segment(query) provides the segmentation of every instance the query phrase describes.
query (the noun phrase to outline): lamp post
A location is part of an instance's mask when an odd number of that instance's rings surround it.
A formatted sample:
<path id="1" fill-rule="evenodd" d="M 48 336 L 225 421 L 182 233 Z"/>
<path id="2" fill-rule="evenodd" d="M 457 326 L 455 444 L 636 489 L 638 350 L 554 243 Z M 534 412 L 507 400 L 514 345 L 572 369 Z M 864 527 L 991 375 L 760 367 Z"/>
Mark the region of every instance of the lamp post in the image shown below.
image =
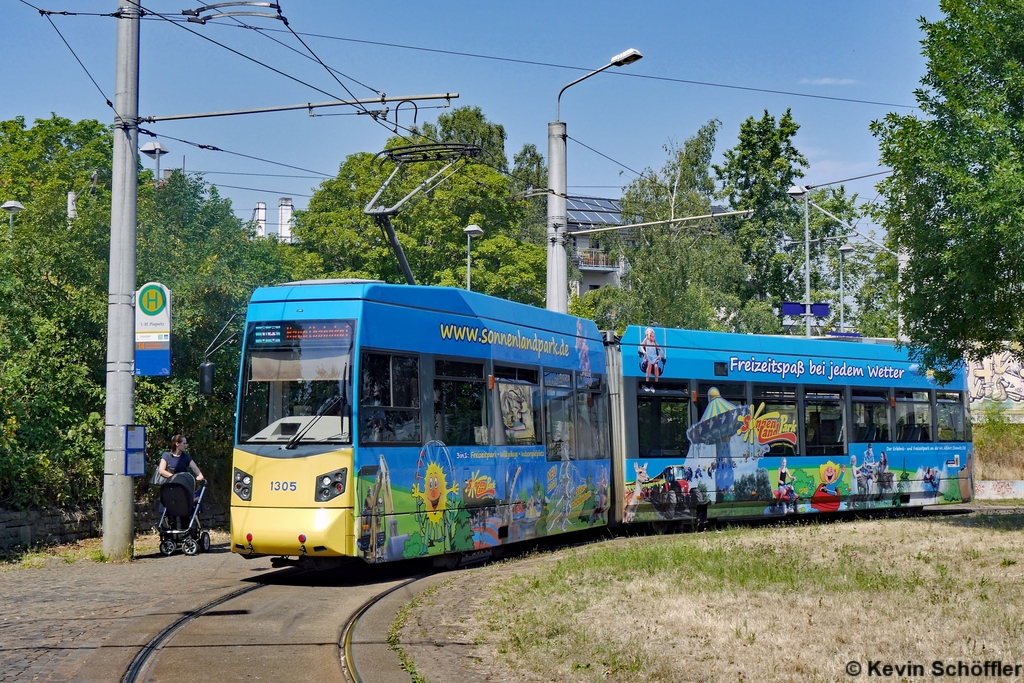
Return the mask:
<path id="1" fill-rule="evenodd" d="M 880 249 L 897 258 L 897 335 L 900 340 L 904 340 L 902 313 L 899 303 L 899 290 L 902 277 L 902 273 L 905 269 L 908 261 L 908 257 L 905 252 L 899 253 L 887 247 L 869 235 L 863 233 L 825 209 L 816 204 L 805 199 L 806 204 L 815 208 L 847 229 L 871 243 Z M 800 197 L 813 186 L 802 188 L 795 186 L 786 191 L 795 198 Z M 805 207 L 805 222 L 806 218 L 806 205 Z"/>
<path id="2" fill-rule="evenodd" d="M 839 271 L 840 277 L 840 332 L 845 334 L 845 323 L 844 319 L 845 305 L 844 280 L 844 258 L 855 251 L 855 247 L 848 242 L 839 248 L 840 260 L 840 267 Z"/>
<path id="3" fill-rule="evenodd" d="M 0 208 L 9 213 L 9 232 L 8 236 L 9 240 L 13 240 L 13 225 L 14 215 L 20 211 L 24 210 L 24 206 L 18 201 L 11 200 L 4 203 Z"/>
<path id="4" fill-rule="evenodd" d="M 548 169 L 547 238 L 547 270 L 546 309 L 564 313 L 568 311 L 567 259 L 565 245 L 567 216 L 566 211 L 566 124 L 560 121 L 560 98 L 566 89 L 611 67 L 628 65 L 642 58 L 642 54 L 637 50 L 631 48 L 612 57 L 608 64 L 569 83 L 560 90 L 556 99 L 556 120 L 548 124 Z"/>
<path id="5" fill-rule="evenodd" d="M 809 250 L 810 242 L 809 219 L 809 187 L 796 186 L 794 185 L 786 191 L 792 198 L 804 200 L 805 228 L 804 232 L 805 256 L 805 298 L 804 302 L 805 308 L 804 312 L 805 324 L 805 336 L 811 336 L 812 317 L 810 309 L 811 304 L 810 283 L 810 259 Z"/>
<path id="6" fill-rule="evenodd" d="M 475 224 L 470 224 L 463 230 L 467 237 L 467 249 L 466 272 L 466 287 L 467 291 L 471 291 L 471 277 L 470 273 L 471 261 L 471 242 L 473 238 L 482 235 L 484 231 L 482 228 Z"/>
<path id="7" fill-rule="evenodd" d="M 154 187 L 158 187 L 161 180 L 160 175 L 160 157 L 170 151 L 159 142 L 150 142 L 140 147 L 140 152 L 155 160 L 156 164 L 155 179 Z"/>
<path id="8" fill-rule="evenodd" d="M 899 302 L 899 291 L 902 278 L 902 274 L 906 267 L 908 261 L 908 257 L 905 251 L 897 252 L 887 247 L 870 236 L 860 232 L 855 228 L 828 211 L 811 201 L 810 205 L 861 237 L 870 242 L 880 249 L 895 257 L 897 261 L 897 336 L 900 341 L 904 341 L 903 328 L 902 311 Z"/>

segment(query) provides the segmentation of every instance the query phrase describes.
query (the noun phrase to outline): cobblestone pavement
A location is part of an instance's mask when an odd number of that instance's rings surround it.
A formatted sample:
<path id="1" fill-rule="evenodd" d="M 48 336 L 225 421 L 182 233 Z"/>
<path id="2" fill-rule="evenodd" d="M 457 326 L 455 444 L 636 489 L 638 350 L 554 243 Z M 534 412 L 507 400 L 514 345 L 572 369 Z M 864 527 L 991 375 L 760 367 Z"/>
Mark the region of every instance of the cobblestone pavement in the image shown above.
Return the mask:
<path id="1" fill-rule="evenodd" d="M 0 681 L 119 680 L 137 649 L 164 626 L 186 612 L 247 584 L 243 582 L 271 569 L 268 558 L 247 561 L 229 552 L 226 534 L 215 534 L 212 552 L 193 557 L 178 554 L 166 558 L 154 552 L 140 557 L 130 563 L 98 563 L 82 559 L 70 565 L 54 558 L 41 567 L 0 569 Z"/>

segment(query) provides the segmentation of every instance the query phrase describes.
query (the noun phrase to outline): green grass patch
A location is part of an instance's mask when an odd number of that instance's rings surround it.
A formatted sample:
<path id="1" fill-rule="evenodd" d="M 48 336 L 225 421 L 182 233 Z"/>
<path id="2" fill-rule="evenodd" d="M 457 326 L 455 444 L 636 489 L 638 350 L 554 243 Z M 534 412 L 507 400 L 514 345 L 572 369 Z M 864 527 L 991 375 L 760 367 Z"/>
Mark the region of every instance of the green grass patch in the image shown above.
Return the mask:
<path id="1" fill-rule="evenodd" d="M 699 535 L 687 535 L 653 540 L 645 537 L 619 546 L 603 546 L 572 553 L 541 574 L 509 579 L 504 590 L 511 595 L 524 591 L 544 596 L 571 591 L 585 585 L 602 585 L 610 582 L 626 582 L 645 577 L 657 577 L 669 590 L 677 588 L 694 589 L 712 592 L 738 589 L 788 591 L 815 589 L 838 591 L 873 590 L 877 591 L 907 589 L 920 584 L 920 579 L 882 571 L 867 571 L 857 566 L 856 561 L 863 551 L 853 546 L 823 549 L 785 546 L 767 541 L 749 543 L 750 529 Z M 816 562 L 819 553 L 829 562 Z"/>

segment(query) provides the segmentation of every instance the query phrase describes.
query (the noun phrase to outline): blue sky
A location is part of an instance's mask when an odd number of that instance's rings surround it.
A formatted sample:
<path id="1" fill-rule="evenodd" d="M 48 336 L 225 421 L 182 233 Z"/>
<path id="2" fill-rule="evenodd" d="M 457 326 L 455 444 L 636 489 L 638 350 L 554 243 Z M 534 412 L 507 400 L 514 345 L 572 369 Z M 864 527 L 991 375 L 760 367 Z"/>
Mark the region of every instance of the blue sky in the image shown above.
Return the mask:
<path id="1" fill-rule="evenodd" d="M 749 116 L 782 115 L 788 107 L 801 127 L 795 143 L 811 164 L 805 180 L 815 185 L 879 170 L 877 144 L 867 128 L 871 121 L 909 108 L 818 99 L 637 78 L 653 76 L 912 106 L 924 66 L 918 17 L 940 18 L 937 1 L 787 2 L 517 2 L 363 3 L 320 0 L 280 0 L 291 25 L 326 64 L 389 96 L 457 92 L 456 106 L 475 105 L 507 129 L 509 158 L 527 141 L 546 153 L 546 124 L 553 119 L 558 89 L 583 73 L 574 70 L 369 44 L 385 43 L 595 69 L 629 46 L 639 49 L 645 57 L 633 65 L 607 71 L 569 89 L 562 98 L 561 115 L 571 136 L 635 171 L 662 165 L 664 143 L 689 137 L 710 118 L 721 120 L 717 155 L 735 144 L 740 123 Z M 154 16 L 142 23 L 140 115 L 163 115 L 324 101 L 331 98 L 248 61 Z M 380 150 L 390 133 L 363 115 L 309 117 L 304 111 L 146 125 L 154 132 L 333 175 L 348 153 Z M 112 122 L 112 112 L 49 22 L 19 0 L 6 0 L 0 116 L 91 118 Z M 170 151 L 162 165 L 202 171 L 232 199 L 237 215 L 248 218 L 256 201 L 266 201 L 273 224 L 278 197 L 291 196 L 303 209 L 320 179 L 228 174 L 312 175 L 158 138 Z M 341 98 L 348 96 L 321 66 L 287 48 L 304 49 L 290 33 L 270 33 L 283 46 L 256 32 L 232 26 L 188 24 L 190 30 L 227 45 Z M 52 20 L 108 97 L 113 98 L 116 20 L 107 17 L 53 16 Z M 572 194 L 615 197 L 635 174 L 569 140 L 568 181 Z M 36 8 L 81 12 L 112 12 L 117 0 L 29 0 Z M 142 0 L 146 9 L 180 19 L 181 10 L 200 6 L 177 0 Z M 875 198 L 874 178 L 846 184 L 864 200 Z M 280 21 L 244 18 L 258 27 L 282 31 Z M 373 97 L 373 91 L 345 80 L 356 97 Z M 421 110 L 420 121 L 435 119 L 439 110 Z M 412 123 L 404 107 L 400 124 Z"/>

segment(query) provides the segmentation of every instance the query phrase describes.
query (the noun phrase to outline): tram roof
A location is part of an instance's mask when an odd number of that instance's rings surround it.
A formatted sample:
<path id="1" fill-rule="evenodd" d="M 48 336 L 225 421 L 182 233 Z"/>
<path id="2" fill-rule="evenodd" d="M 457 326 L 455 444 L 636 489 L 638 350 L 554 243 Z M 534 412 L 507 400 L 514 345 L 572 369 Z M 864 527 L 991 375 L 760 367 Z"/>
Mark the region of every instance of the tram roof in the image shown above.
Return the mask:
<path id="1" fill-rule="evenodd" d="M 374 280 L 340 279 L 323 279 L 292 282 L 257 289 L 252 296 L 250 304 L 306 301 L 357 300 L 495 320 L 571 335 L 577 334 L 577 320 L 581 321 L 585 337 L 600 341 L 601 335 L 593 321 L 487 295 L 458 288 L 420 285 L 390 284 Z"/>
<path id="2" fill-rule="evenodd" d="M 637 347 L 645 337 L 647 329 L 654 330 L 656 343 L 672 350 L 677 358 L 697 358 L 721 361 L 730 356 L 747 357 L 796 357 L 898 364 L 916 373 L 917 364 L 913 362 L 906 350 L 896 349 L 892 340 L 880 339 L 854 341 L 779 335 L 762 335 L 677 329 L 648 326 L 628 326 L 620 342 L 627 346 Z M 949 386 L 957 386 L 964 381 L 964 373 L 962 367 L 954 373 L 954 380 Z"/>
<path id="3" fill-rule="evenodd" d="M 636 345 L 642 341 L 648 328 L 654 329 L 657 343 L 674 347 L 721 351 L 735 353 L 770 353 L 794 355 L 822 356 L 857 359 L 906 362 L 908 358 L 906 351 L 896 350 L 893 340 L 883 339 L 861 340 L 857 341 L 782 335 L 764 335 L 664 328 L 649 326 L 629 326 L 622 337 L 622 344 Z"/>

